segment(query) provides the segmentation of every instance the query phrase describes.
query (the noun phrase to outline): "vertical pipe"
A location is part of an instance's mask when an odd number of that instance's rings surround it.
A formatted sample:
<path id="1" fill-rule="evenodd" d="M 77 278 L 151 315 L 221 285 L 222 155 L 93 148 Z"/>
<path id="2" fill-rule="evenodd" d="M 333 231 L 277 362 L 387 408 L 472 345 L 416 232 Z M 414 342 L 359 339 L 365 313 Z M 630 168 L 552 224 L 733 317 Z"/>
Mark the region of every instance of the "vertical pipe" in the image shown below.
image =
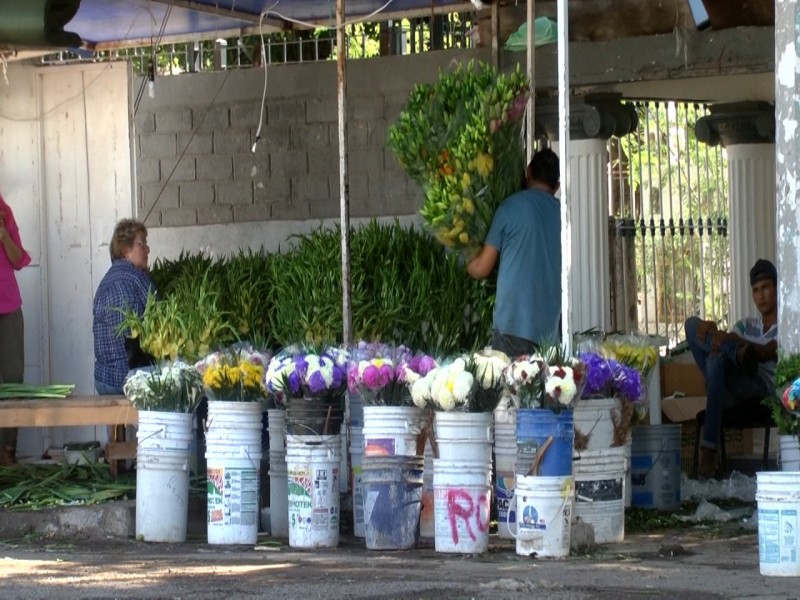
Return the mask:
<path id="1" fill-rule="evenodd" d="M 499 4 L 495 2 L 491 4 L 491 36 L 492 40 L 491 44 L 492 56 L 492 62 L 495 67 L 499 68 L 500 64 L 499 55 Z"/>
<path id="2" fill-rule="evenodd" d="M 527 104 L 527 120 L 526 143 L 527 156 L 526 165 L 529 163 L 532 156 L 535 143 L 535 25 L 534 18 L 535 8 L 535 0 L 527 0 L 527 29 L 528 33 L 527 44 L 527 75 L 531 88 Z"/>
<path id="3" fill-rule="evenodd" d="M 570 309 L 571 285 L 570 287 L 572 238 L 569 208 L 571 187 L 568 168 L 570 143 L 569 134 L 569 64 L 568 11 L 567 0 L 558 0 L 557 5 L 558 37 L 557 41 L 558 51 L 559 134 L 560 159 L 562 242 L 561 254 L 562 270 L 561 276 L 562 294 L 562 345 L 568 356 L 572 351 L 572 327 Z"/>
<path id="4" fill-rule="evenodd" d="M 338 109 L 339 163 L 340 213 L 341 241 L 342 277 L 342 299 L 343 343 L 348 344 L 352 342 L 352 316 L 351 293 L 350 258 L 350 209 L 349 202 L 348 139 L 346 92 L 346 72 L 347 50 L 344 25 L 345 19 L 345 0 L 337 0 L 336 5 L 337 37 L 337 87 Z"/>

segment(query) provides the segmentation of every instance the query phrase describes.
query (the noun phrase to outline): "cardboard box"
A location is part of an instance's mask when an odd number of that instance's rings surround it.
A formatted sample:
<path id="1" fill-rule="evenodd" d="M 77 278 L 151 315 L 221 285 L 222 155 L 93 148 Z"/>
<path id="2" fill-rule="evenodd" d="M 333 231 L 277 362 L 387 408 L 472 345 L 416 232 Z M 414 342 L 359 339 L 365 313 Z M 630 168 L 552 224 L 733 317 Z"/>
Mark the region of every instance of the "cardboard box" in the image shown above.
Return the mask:
<path id="1" fill-rule="evenodd" d="M 680 359 L 668 360 L 662 360 L 660 365 L 661 387 L 662 399 L 679 393 L 685 396 L 705 396 L 705 382 L 702 373 L 689 355 L 688 360 L 682 356 Z"/>

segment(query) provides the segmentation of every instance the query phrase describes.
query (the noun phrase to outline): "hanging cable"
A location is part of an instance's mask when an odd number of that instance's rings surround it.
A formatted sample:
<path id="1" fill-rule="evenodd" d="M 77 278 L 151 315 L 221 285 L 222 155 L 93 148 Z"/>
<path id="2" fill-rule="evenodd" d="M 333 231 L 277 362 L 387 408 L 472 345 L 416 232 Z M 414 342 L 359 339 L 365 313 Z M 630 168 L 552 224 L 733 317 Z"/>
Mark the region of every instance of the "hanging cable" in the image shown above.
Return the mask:
<path id="1" fill-rule="evenodd" d="M 157 51 L 163 37 L 175 0 L 170 0 L 163 17 L 155 43 L 152 46 L 150 63 L 148 65 L 148 71 L 151 63 L 153 67 L 152 81 L 149 74 L 143 78 L 134 103 L 134 116 L 138 113 L 138 109 L 145 89 L 148 88 L 151 81 L 154 85 L 155 75 L 155 66 L 157 63 Z"/>

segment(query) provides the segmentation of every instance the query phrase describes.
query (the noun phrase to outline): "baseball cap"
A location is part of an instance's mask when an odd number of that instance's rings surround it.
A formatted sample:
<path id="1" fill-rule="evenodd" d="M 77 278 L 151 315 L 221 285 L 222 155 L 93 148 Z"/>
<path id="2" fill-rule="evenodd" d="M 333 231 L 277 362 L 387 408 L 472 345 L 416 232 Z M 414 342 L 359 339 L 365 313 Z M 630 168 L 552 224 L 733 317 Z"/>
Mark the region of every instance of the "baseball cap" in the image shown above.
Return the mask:
<path id="1" fill-rule="evenodd" d="M 766 259 L 758 259 L 750 271 L 750 285 L 753 286 L 757 282 L 763 279 L 772 279 L 777 285 L 777 270 L 774 264 L 770 261 Z"/>

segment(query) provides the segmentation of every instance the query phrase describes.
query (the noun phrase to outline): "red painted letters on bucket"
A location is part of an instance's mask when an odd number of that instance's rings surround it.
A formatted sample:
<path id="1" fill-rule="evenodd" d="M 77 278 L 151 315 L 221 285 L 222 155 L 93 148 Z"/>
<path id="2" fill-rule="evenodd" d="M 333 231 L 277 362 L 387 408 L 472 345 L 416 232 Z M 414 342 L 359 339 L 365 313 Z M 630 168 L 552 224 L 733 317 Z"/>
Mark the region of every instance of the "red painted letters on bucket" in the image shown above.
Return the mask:
<path id="1" fill-rule="evenodd" d="M 458 526 L 458 520 L 463 519 L 465 523 L 467 532 L 474 542 L 477 538 L 472 528 L 473 520 L 479 532 L 487 532 L 489 525 L 489 500 L 485 493 L 480 494 L 474 500 L 469 491 L 462 489 L 452 489 L 447 490 L 447 507 L 453 542 L 457 545 L 459 541 Z M 483 518 L 485 514 L 485 522 Z"/>

